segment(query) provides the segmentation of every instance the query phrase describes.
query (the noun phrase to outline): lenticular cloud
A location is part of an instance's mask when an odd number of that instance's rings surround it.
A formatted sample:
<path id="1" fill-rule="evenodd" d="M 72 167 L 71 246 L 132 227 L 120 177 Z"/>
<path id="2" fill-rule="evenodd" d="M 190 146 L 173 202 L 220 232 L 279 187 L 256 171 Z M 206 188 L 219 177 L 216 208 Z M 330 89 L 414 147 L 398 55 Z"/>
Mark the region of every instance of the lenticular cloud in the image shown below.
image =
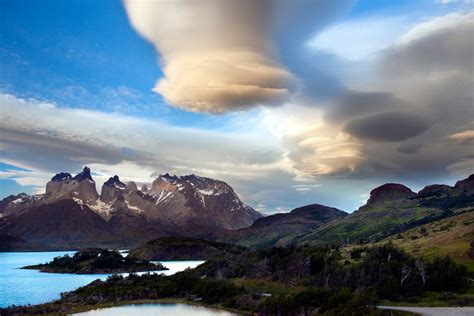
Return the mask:
<path id="1" fill-rule="evenodd" d="M 273 105 L 282 103 L 290 94 L 293 78 L 290 72 L 278 62 L 271 33 L 271 28 L 275 9 L 270 1 L 246 1 L 242 2 L 228 1 L 151 1 L 125 0 L 125 7 L 132 25 L 140 34 L 155 46 L 160 55 L 164 77 L 157 82 L 154 91 L 163 95 L 166 100 L 175 106 L 191 111 L 199 111 L 217 113 L 244 109 L 257 105 Z"/>

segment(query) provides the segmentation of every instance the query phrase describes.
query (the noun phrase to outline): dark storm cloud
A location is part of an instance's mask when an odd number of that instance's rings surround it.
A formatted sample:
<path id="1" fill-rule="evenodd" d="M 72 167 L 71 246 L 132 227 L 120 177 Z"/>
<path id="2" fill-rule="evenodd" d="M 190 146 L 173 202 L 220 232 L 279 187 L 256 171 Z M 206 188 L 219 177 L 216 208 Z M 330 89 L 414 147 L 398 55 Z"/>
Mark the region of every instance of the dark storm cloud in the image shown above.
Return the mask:
<path id="1" fill-rule="evenodd" d="M 348 91 L 339 97 L 333 106 L 327 110 L 325 117 L 331 121 L 344 121 L 358 117 L 365 116 L 369 114 L 375 114 L 380 112 L 400 110 L 404 105 L 405 107 L 407 103 L 388 92 L 370 92 Z"/>
<path id="2" fill-rule="evenodd" d="M 420 152 L 420 151 L 422 148 L 423 147 L 422 144 L 416 143 L 407 143 L 409 144 L 404 144 L 400 145 L 397 149 L 398 152 L 406 154 L 414 154 Z"/>
<path id="3" fill-rule="evenodd" d="M 425 131 L 431 126 L 431 122 L 427 119 L 421 116 L 405 112 L 387 112 L 372 115 L 352 120 L 347 123 L 345 127 L 345 131 L 359 138 L 380 141 L 402 141 L 419 135 Z"/>

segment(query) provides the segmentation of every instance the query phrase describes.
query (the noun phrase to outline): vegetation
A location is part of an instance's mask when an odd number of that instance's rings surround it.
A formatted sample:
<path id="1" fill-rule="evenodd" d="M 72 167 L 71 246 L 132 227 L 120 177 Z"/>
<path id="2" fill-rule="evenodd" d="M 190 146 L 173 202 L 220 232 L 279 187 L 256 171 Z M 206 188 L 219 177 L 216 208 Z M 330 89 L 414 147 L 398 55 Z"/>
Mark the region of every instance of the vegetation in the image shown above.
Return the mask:
<path id="1" fill-rule="evenodd" d="M 130 251 L 128 257 L 144 260 L 205 260 L 210 258 L 228 253 L 231 254 L 237 254 L 247 249 L 241 246 L 240 246 L 201 239 L 195 239 L 183 237 L 163 237 L 151 241 Z"/>
<path id="2" fill-rule="evenodd" d="M 381 241 L 378 244 L 392 243 L 415 256 L 421 256 L 431 260 L 438 256 L 450 256 L 453 260 L 466 266 L 472 272 L 474 272 L 474 247 L 470 245 L 474 240 L 474 212 L 466 212 L 441 220 L 410 229 L 405 232 L 392 236 Z"/>
<path id="3" fill-rule="evenodd" d="M 440 305 L 468 305 L 474 303 L 468 270 L 448 257 L 442 257 L 429 260 L 414 257 L 391 244 L 360 249 L 349 251 L 345 248 L 333 246 L 315 247 L 292 247 L 249 250 L 236 254 L 228 254 L 211 259 L 199 267 L 169 276 L 150 274 L 139 276 L 132 274 L 126 278 L 115 274 L 104 281 L 97 280 L 75 291 L 63 294 L 61 299 L 52 303 L 26 307 L 11 307 L 2 313 L 32 314 L 68 313 L 74 310 L 92 308 L 115 302 L 137 302 L 145 300 L 177 299 L 236 310 L 241 312 L 256 313 L 263 315 L 382 315 L 386 313 L 371 307 L 382 301 L 413 303 L 436 299 Z"/>
<path id="4" fill-rule="evenodd" d="M 68 255 L 54 258 L 51 262 L 43 264 L 34 265 L 23 267 L 23 269 L 37 269 L 43 272 L 60 273 L 92 274 L 101 273 L 114 273 L 133 272 L 146 271 L 167 270 L 164 266 L 158 263 L 157 264 L 146 261 L 133 258 L 123 257 L 119 252 L 95 248 L 91 248 L 77 252 L 72 257 Z"/>

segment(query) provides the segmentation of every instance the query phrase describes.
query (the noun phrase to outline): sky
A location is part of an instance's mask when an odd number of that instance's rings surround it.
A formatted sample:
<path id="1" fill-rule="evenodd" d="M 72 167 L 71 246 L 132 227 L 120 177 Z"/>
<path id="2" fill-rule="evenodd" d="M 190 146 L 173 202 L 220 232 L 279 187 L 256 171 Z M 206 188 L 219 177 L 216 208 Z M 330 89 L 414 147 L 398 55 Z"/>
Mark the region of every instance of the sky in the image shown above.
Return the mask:
<path id="1" fill-rule="evenodd" d="M 114 1 L 72 0 L 0 0 L 0 197 L 20 193 L 43 193 L 47 181 L 58 172 L 78 173 L 85 164 L 91 168 L 99 191 L 103 182 L 117 173 L 123 181 L 150 184 L 160 173 L 193 174 L 224 180 L 232 186 L 244 202 L 265 214 L 288 211 L 303 204 L 320 203 L 351 212 L 364 204 L 372 189 L 387 182 L 403 183 L 415 191 L 434 183 L 452 184 L 474 172 L 474 2 L 470 0 L 376 0 L 254 0 L 231 1 L 137 0 Z"/>

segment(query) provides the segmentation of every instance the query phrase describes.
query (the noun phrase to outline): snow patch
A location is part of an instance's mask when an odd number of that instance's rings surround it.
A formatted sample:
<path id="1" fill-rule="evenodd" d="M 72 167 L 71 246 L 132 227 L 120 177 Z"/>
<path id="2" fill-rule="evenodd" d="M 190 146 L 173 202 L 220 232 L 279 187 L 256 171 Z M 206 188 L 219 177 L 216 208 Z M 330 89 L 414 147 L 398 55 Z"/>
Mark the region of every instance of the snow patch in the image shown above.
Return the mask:
<path id="1" fill-rule="evenodd" d="M 159 192 L 161 193 L 155 195 L 156 200 L 157 198 L 156 205 L 157 205 L 166 200 L 174 195 L 175 194 L 171 191 L 167 191 L 163 190 Z"/>
<path id="2" fill-rule="evenodd" d="M 97 200 L 96 200 L 94 204 L 87 205 L 92 209 L 92 210 L 96 212 L 96 213 L 109 215 L 112 209 L 111 208 L 111 204 L 105 203 L 99 199 Z"/>
<path id="3" fill-rule="evenodd" d="M 126 188 L 126 187 L 121 185 L 117 183 L 114 183 L 114 187 L 121 190 L 125 190 Z"/>
<path id="4" fill-rule="evenodd" d="M 144 211 L 138 207 L 130 205 L 128 201 L 125 201 L 126 204 L 129 209 L 136 211 L 139 213 L 141 213 Z"/>
<path id="5" fill-rule="evenodd" d="M 80 207 L 82 208 L 84 204 L 83 200 L 82 200 L 78 198 L 74 197 L 72 198 L 78 205 L 82 206 Z"/>
<path id="6" fill-rule="evenodd" d="M 19 203 L 23 202 L 23 199 L 21 198 L 19 198 L 14 200 L 10 203 L 16 204 L 20 204 Z"/>

